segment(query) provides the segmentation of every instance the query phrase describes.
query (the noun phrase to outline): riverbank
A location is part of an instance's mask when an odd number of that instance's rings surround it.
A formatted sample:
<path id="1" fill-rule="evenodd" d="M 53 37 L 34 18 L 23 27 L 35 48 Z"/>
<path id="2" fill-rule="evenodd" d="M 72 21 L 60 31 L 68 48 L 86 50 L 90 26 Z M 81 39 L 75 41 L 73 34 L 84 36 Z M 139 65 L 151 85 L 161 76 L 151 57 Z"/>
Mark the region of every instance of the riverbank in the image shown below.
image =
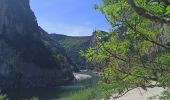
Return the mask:
<path id="1" fill-rule="evenodd" d="M 115 100 L 117 100 L 148 100 L 149 98 L 150 97 L 155 96 L 154 100 L 159 100 L 159 96 L 157 95 L 160 95 L 165 89 L 157 87 L 153 88 L 148 88 L 147 91 L 144 90 L 140 88 L 137 88 L 133 90 L 128 92 L 128 93 L 121 97 Z M 114 99 L 111 98 L 110 100 L 114 100 Z M 113 93 L 113 98 L 115 96 Z"/>
<path id="2" fill-rule="evenodd" d="M 2 90 L 2 95 L 5 94 L 9 97 L 10 100 L 27 100 L 25 99 L 31 100 L 31 98 L 35 97 L 41 100 L 65 100 L 67 99 L 62 99 L 63 97 L 65 98 L 69 97 L 68 98 L 74 93 L 78 93 L 78 95 L 82 94 L 85 97 L 89 97 L 93 91 L 93 86 L 94 88 L 97 84 L 99 77 L 94 74 L 93 71 L 82 71 L 84 72 L 74 73 L 76 79 L 75 80 L 70 82 L 69 84 L 65 84 L 60 86 L 52 87 L 48 87 L 40 88 L 42 87 L 32 88 L 24 88 L 19 90 L 17 89 L 8 89 Z M 72 97 L 78 97 L 76 94 Z M 89 95 L 87 95 L 83 94 L 85 93 Z M 82 97 L 81 95 L 80 97 Z"/>
<path id="3" fill-rule="evenodd" d="M 155 87 L 157 88 L 148 88 L 147 91 L 146 91 L 141 88 L 137 88 L 133 90 L 128 92 L 128 93 L 121 97 L 115 100 L 148 100 L 148 99 L 153 96 L 156 97 L 152 100 L 159 100 L 159 95 L 166 89 Z M 95 100 L 103 100 L 105 99 L 100 99 L 98 98 L 104 98 L 100 96 L 100 97 L 96 94 L 100 94 L 99 92 L 101 91 L 98 91 L 94 88 L 85 88 L 85 89 L 75 92 L 71 93 L 70 97 L 69 95 L 68 98 L 73 98 L 70 100 L 80 100 L 81 97 L 81 100 L 88 100 L 85 98 L 92 98 Z M 91 79 L 93 76 L 94 75 L 90 75 L 87 73 L 83 74 L 85 73 L 74 73 L 74 75 L 76 79 L 77 81 L 78 79 L 78 81 Z M 95 75 L 99 75 L 95 73 L 96 72 L 90 72 L 94 74 Z M 110 100 L 114 100 L 115 99 L 110 98 Z M 60 99 L 63 100 L 67 100 L 66 98 L 64 99 Z M 93 98 L 97 97 L 98 99 L 95 99 Z M 113 94 L 112 96 L 114 97 L 115 95 Z M 86 94 L 88 95 L 85 95 Z M 83 99 L 84 98 L 86 99 Z"/>

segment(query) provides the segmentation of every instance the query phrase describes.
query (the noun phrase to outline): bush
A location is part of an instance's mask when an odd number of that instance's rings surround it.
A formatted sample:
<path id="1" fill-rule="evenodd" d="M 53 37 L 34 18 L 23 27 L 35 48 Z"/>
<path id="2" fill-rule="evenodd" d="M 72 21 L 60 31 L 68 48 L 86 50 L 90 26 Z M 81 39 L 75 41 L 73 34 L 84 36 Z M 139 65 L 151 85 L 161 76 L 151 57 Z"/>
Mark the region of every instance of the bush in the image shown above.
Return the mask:
<path id="1" fill-rule="evenodd" d="M 9 100 L 7 96 L 5 95 L 0 95 L 0 100 Z"/>
<path id="2" fill-rule="evenodd" d="M 92 99 L 96 100 L 96 98 L 99 98 L 99 93 L 100 95 L 99 91 L 95 88 L 86 88 L 79 90 L 80 91 L 70 93 L 70 95 L 69 96 L 62 99 L 59 100 L 94 100 Z"/>

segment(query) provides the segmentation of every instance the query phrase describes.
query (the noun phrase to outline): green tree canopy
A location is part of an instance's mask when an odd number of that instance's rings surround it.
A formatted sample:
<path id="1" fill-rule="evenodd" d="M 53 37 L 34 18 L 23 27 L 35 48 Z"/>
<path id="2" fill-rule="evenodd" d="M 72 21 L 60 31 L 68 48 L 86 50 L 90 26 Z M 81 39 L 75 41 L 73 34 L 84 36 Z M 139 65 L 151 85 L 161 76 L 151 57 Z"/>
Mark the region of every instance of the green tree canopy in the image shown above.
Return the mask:
<path id="1" fill-rule="evenodd" d="M 109 30 L 108 34 L 103 34 L 99 30 L 96 38 L 98 42 L 97 42 L 95 47 L 90 48 L 85 52 L 81 54 L 89 59 L 87 61 L 98 62 L 104 62 L 104 67 L 103 69 L 104 75 L 100 83 L 104 92 L 106 95 L 106 99 L 109 98 L 113 92 L 118 95 L 112 98 L 116 98 L 121 97 L 129 91 L 134 89 L 140 87 L 146 90 L 148 88 L 158 87 L 169 88 L 170 86 L 170 47 L 167 40 L 165 36 L 170 36 L 170 31 L 168 27 L 170 23 L 170 0 L 103 0 L 103 3 L 100 5 L 96 5 L 95 8 L 100 10 L 105 16 L 108 23 L 112 25 L 112 29 Z"/>

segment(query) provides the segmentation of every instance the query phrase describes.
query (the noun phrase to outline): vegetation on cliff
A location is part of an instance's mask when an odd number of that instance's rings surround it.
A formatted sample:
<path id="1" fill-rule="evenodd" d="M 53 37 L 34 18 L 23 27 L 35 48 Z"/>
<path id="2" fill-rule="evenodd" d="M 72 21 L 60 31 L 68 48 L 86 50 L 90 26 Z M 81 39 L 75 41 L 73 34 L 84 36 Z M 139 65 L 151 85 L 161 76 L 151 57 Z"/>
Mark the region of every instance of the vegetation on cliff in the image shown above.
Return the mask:
<path id="1" fill-rule="evenodd" d="M 88 63 L 87 65 L 86 59 L 79 54 L 80 50 L 86 51 L 84 50 L 86 50 L 91 46 L 92 36 L 80 36 L 82 37 L 78 36 L 80 37 L 76 36 L 78 37 L 74 36 L 76 37 L 72 36 L 68 36 L 56 34 L 50 34 L 50 36 L 51 38 L 62 46 L 66 52 L 66 55 L 70 58 L 72 63 L 79 69 L 84 69 L 88 67 L 89 69 L 90 65 Z"/>

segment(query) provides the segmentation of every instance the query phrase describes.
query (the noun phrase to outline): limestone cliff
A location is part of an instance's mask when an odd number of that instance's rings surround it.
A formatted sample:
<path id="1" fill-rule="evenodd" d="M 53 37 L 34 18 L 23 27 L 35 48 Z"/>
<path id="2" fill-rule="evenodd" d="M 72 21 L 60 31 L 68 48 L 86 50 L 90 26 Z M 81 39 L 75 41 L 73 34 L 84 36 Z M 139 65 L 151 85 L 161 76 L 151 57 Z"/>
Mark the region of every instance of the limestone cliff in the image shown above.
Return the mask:
<path id="1" fill-rule="evenodd" d="M 72 73 L 71 70 L 71 65 L 66 55 L 63 51 L 63 49 L 60 45 L 56 43 L 54 45 L 53 40 L 51 40 L 48 36 L 48 35 L 44 30 L 39 27 L 37 23 L 36 18 L 32 10 L 30 9 L 29 0 L 0 0 L 0 82 L 1 80 L 0 85 L 2 87 L 11 87 L 11 88 L 20 86 L 23 87 L 35 87 L 50 86 L 62 84 L 74 78 Z"/>

